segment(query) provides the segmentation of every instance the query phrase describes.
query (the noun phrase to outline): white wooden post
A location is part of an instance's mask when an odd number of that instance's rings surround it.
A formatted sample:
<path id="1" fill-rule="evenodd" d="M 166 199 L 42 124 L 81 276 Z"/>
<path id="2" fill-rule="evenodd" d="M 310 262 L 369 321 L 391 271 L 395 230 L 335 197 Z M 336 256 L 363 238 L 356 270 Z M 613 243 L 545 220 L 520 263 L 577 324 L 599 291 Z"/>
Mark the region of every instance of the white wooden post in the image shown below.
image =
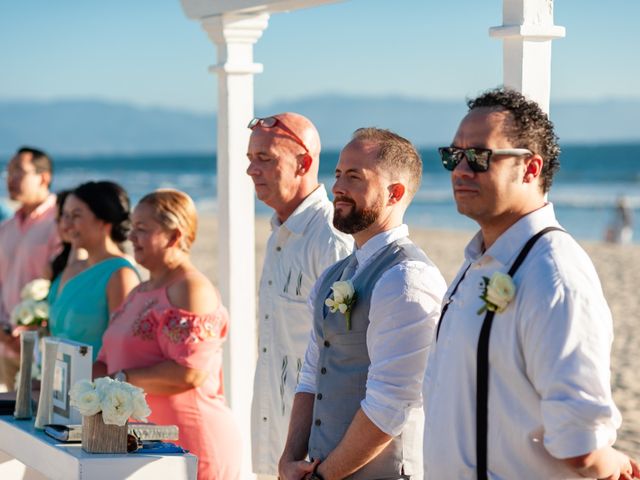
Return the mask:
<path id="1" fill-rule="evenodd" d="M 255 267 L 254 190 L 252 182 L 245 172 L 247 165 L 246 153 L 250 131 L 246 128 L 254 113 L 253 75 L 262 71 L 262 65 L 253 63 L 253 47 L 268 24 L 269 14 L 227 14 L 211 16 L 201 20 L 204 29 L 218 48 L 217 64 L 209 70 L 218 74 L 218 128 L 217 143 L 218 187 L 218 263 L 220 289 L 223 301 L 230 313 L 230 333 L 225 356 L 226 394 L 243 436 L 243 469 L 241 479 L 253 478 L 251 468 L 250 416 L 254 373 L 257 356 L 255 286 Z"/>
<path id="2" fill-rule="evenodd" d="M 545 112 L 549 112 L 551 78 L 551 40 L 565 36 L 565 28 L 553 25 L 553 0 L 503 0 L 503 26 L 489 28 L 490 36 L 503 39 L 503 78 L 504 86 L 520 91 L 529 98 L 537 102 Z"/>

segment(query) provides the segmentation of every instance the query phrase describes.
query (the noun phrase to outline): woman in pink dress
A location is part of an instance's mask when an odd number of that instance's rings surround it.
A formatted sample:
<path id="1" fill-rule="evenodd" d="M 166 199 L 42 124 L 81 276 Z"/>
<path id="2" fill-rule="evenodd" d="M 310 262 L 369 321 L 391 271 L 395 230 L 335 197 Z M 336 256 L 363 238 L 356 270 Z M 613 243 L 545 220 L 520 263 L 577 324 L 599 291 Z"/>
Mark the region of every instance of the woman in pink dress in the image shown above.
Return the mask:
<path id="1" fill-rule="evenodd" d="M 173 190 L 158 190 L 140 200 L 132 216 L 133 228 L 130 235 L 136 261 L 150 271 L 150 278 L 132 291 L 119 309 L 113 314 L 110 324 L 103 337 L 103 346 L 94 367 L 94 377 L 109 375 L 144 389 L 152 412 L 148 420 L 155 424 L 178 424 L 180 435 L 178 444 L 198 456 L 198 480 L 236 480 L 240 475 L 241 438 L 231 413 L 224 403 L 222 379 L 222 345 L 227 335 L 228 315 L 217 291 L 210 281 L 192 265 L 188 254 L 198 226 L 195 205 L 187 194 Z"/>

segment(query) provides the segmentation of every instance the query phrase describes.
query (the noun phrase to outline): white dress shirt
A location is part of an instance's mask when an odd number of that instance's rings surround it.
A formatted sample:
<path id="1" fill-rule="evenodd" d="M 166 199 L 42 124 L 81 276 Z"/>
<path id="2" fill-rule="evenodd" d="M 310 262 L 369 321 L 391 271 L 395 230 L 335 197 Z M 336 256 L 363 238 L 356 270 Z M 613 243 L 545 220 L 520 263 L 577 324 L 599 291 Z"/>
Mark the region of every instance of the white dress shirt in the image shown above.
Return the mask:
<path id="1" fill-rule="evenodd" d="M 610 387 L 610 351 L 612 340 L 612 319 L 595 270 L 586 254 L 568 233 L 553 231 L 540 238 L 514 276 L 515 296 L 504 312 L 495 315 L 491 332 L 489 359 L 490 366 L 488 416 L 488 466 L 490 479 L 557 479 L 580 478 L 559 459 L 578 456 L 612 444 L 621 421 L 620 415 L 613 402 Z M 524 217 L 502 234 L 485 253 L 482 248 L 482 237 L 479 232 L 467 246 L 462 272 L 471 265 L 445 313 L 437 342 L 432 349 L 424 384 L 425 410 L 424 457 L 426 478 L 475 478 L 476 360 L 478 336 L 485 315 L 476 313 L 482 306 L 482 279 L 498 271 L 506 273 L 529 238 L 547 226 L 558 226 L 551 203 Z M 450 288 L 458 282 L 460 272 Z"/>
<path id="2" fill-rule="evenodd" d="M 416 422 L 418 438 L 406 440 L 416 448 L 421 447 L 422 416 L 420 409 L 422 402 L 421 388 L 429 349 L 433 338 L 446 283 L 438 269 L 425 255 L 423 261 L 408 261 L 402 262 L 385 272 L 377 282 L 372 292 L 367 333 L 367 348 L 371 363 L 367 378 L 365 398 L 361 401 L 361 407 L 366 416 L 382 431 L 393 436 L 404 433 L 403 428 L 409 421 Z M 403 225 L 376 235 L 356 251 L 358 266 L 353 278 L 388 244 L 408 236 L 408 226 Z M 316 335 L 312 329 L 297 392 L 316 393 L 316 375 L 319 351 Z M 309 307 L 312 312 L 320 279 L 309 296 Z"/>
<path id="3" fill-rule="evenodd" d="M 260 474 L 277 475 L 277 465 L 285 444 L 293 398 L 312 324 L 312 317 L 307 308 L 307 299 L 316 280 L 324 270 L 340 259 L 349 255 L 354 247 L 352 238 L 332 228 L 333 206 L 327 196 L 325 188 L 321 185 L 301 203 L 291 216 L 282 225 L 274 214 L 271 221 L 272 231 L 267 243 L 264 263 L 259 288 L 259 350 L 254 382 L 252 409 L 252 449 L 253 471 Z"/>

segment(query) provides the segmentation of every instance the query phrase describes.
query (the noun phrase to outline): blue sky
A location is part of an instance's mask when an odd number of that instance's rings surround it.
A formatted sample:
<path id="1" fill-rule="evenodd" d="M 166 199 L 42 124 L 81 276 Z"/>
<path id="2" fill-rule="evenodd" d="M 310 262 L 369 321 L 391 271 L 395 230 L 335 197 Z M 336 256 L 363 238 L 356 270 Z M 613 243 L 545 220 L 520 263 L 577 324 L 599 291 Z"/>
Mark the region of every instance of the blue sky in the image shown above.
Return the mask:
<path id="1" fill-rule="evenodd" d="M 255 60 L 264 64 L 265 72 L 255 77 L 256 103 L 263 105 L 279 100 L 328 93 L 417 96 L 439 99 L 461 99 L 502 82 L 502 44 L 488 36 L 488 28 L 502 23 L 502 0 L 352 0 L 341 3 L 271 16 L 268 28 L 255 48 Z M 25 0 L 0 2 L 0 100 L 82 98 L 113 100 L 141 105 L 175 107 L 189 110 L 210 111 L 216 107 L 216 78 L 206 70 L 216 61 L 215 48 L 197 22 L 185 18 L 178 0 Z M 567 27 L 567 37 L 553 42 L 552 97 L 554 101 L 571 99 L 640 98 L 640 63 L 638 59 L 640 2 L 633 0 L 555 0 L 555 24 Z"/>

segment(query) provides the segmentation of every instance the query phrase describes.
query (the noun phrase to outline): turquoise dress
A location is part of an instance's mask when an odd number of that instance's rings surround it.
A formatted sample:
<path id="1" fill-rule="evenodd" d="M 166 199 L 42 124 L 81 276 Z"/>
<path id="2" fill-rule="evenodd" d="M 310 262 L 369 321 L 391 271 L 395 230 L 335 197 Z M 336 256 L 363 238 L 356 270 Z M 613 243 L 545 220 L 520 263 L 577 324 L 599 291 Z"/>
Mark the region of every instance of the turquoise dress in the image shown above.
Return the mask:
<path id="1" fill-rule="evenodd" d="M 50 307 L 49 327 L 52 336 L 68 339 L 88 344 L 93 347 L 93 361 L 95 361 L 102 344 L 102 336 L 109 323 L 109 312 L 106 292 L 108 283 L 113 273 L 122 268 L 130 268 L 137 273 L 136 269 L 127 259 L 120 257 L 114 257 L 102 261 L 81 272 L 67 281 L 59 293 L 60 274 L 51 284 L 48 300 Z"/>

